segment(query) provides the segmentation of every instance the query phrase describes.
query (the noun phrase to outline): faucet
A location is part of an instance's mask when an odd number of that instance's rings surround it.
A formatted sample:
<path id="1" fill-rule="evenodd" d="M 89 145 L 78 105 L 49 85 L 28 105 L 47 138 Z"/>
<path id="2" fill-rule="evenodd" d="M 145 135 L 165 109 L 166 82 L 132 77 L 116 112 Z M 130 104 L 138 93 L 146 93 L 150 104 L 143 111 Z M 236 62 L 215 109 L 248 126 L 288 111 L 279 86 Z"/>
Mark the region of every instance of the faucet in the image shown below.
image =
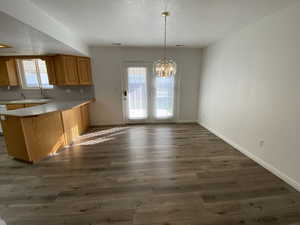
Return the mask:
<path id="1" fill-rule="evenodd" d="M 26 97 L 22 91 L 21 93 L 21 97 L 24 99 L 26 99 Z"/>
<path id="2" fill-rule="evenodd" d="M 40 87 L 40 93 L 42 97 L 43 98 L 47 98 L 47 97 L 43 88 L 44 87 Z"/>

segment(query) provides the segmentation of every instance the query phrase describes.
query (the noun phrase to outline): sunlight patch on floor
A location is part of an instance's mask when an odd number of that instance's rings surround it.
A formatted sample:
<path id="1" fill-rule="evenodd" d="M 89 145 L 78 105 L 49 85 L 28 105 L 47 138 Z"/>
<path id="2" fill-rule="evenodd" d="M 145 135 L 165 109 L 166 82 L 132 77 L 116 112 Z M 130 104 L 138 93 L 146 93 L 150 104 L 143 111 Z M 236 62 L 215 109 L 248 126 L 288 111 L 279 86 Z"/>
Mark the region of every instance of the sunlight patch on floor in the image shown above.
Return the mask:
<path id="1" fill-rule="evenodd" d="M 72 146 L 85 146 L 94 145 L 105 142 L 115 140 L 115 137 L 113 136 L 117 136 L 126 133 L 125 131 L 129 128 L 127 127 L 116 127 L 114 128 L 107 129 L 105 130 L 97 131 L 86 134 L 80 136 L 77 140 Z"/>
<path id="2" fill-rule="evenodd" d="M 105 130 L 98 131 L 90 133 L 89 133 L 82 135 L 77 139 L 80 139 L 78 140 L 91 138 L 99 136 L 107 135 L 117 132 L 124 131 L 128 129 L 128 127 L 115 127 L 117 128 L 112 128 Z"/>
<path id="3" fill-rule="evenodd" d="M 114 138 L 110 138 L 102 137 L 100 138 L 99 138 L 87 141 L 80 143 L 72 145 L 75 146 L 85 146 L 94 145 L 105 142 L 110 141 L 116 139 Z"/>

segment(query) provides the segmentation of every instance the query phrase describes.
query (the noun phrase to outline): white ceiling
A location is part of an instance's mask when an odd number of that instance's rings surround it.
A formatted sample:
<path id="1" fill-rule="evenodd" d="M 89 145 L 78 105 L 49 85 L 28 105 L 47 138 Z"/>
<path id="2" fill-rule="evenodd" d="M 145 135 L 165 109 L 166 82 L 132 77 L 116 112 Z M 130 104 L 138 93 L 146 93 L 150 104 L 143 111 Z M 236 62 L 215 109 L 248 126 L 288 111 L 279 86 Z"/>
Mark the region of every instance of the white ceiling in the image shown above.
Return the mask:
<path id="1" fill-rule="evenodd" d="M 31 0 L 35 5 L 60 22 L 69 28 L 90 46 L 101 45 L 110 45 L 114 42 L 120 42 L 124 45 L 129 46 L 161 46 L 162 40 L 162 19 L 159 14 L 168 4 L 167 8 L 172 14 L 169 20 L 169 32 L 168 41 L 170 45 L 183 44 L 189 47 L 202 47 L 208 44 L 224 37 L 228 34 L 238 30 L 247 25 L 255 22 L 267 15 L 268 15 L 298 0 L 83 0 Z"/>
<path id="2" fill-rule="evenodd" d="M 42 54 L 61 53 L 76 54 L 80 54 L 79 52 L 68 46 L 35 29 L 31 27 L 0 11 L 0 44 L 6 44 L 14 48 L 0 48 L 0 55 L 21 55 Z"/>

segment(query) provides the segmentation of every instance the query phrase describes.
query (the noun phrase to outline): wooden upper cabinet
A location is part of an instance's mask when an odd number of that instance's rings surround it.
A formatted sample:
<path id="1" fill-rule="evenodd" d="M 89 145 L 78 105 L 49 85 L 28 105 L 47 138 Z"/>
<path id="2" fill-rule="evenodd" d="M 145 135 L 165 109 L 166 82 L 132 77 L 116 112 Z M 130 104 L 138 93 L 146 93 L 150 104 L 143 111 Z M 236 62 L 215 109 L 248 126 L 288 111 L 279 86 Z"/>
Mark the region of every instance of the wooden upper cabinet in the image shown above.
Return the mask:
<path id="1" fill-rule="evenodd" d="M 56 85 L 56 74 L 55 70 L 54 57 L 48 56 L 44 58 L 44 59 L 46 63 L 47 71 L 49 82 L 49 84 L 54 85 Z"/>
<path id="2" fill-rule="evenodd" d="M 57 55 L 59 56 L 54 56 L 54 61 L 56 80 L 56 85 L 79 85 L 79 80 L 77 68 L 77 58 L 76 56 L 62 55 Z"/>
<path id="3" fill-rule="evenodd" d="M 77 57 L 77 64 L 79 80 L 80 85 L 90 85 L 92 84 L 91 67 L 90 59 L 87 57 Z"/>
<path id="4" fill-rule="evenodd" d="M 77 68 L 77 58 L 73 56 L 64 56 L 65 64 L 66 76 L 66 80 L 68 84 L 75 84 L 75 85 L 79 83 L 79 80 Z"/>
<path id="5" fill-rule="evenodd" d="M 75 56 L 69 55 L 57 55 L 55 56 L 49 57 L 46 59 L 47 67 L 49 78 L 49 83 L 56 85 L 92 85 L 91 68 L 90 58 L 86 57 Z"/>
<path id="6" fill-rule="evenodd" d="M 0 86 L 17 86 L 19 85 L 18 80 L 17 71 L 16 62 L 14 58 L 2 57 L 0 59 Z"/>

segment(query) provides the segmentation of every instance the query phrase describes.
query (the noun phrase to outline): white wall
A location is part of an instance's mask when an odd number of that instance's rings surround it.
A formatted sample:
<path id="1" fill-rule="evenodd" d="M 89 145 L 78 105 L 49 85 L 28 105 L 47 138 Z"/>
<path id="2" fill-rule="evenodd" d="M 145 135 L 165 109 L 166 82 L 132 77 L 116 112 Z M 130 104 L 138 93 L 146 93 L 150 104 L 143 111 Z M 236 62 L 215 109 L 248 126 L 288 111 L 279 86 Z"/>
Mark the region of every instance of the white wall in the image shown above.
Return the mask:
<path id="1" fill-rule="evenodd" d="M 95 88 L 95 94 L 96 102 L 92 105 L 91 116 L 91 122 L 95 125 L 120 124 L 124 123 L 123 119 L 122 104 L 122 78 L 123 74 L 122 64 L 126 61 L 143 61 L 152 62 L 159 59 L 162 54 L 162 50 L 158 48 L 130 48 L 108 47 L 94 47 L 90 49 L 92 60 L 93 77 Z M 178 65 L 178 77 L 180 77 L 180 91 L 177 122 L 197 122 L 198 102 L 198 96 L 201 50 L 197 49 L 190 49 L 178 48 L 169 50 L 169 55 L 175 59 Z"/>
<path id="2" fill-rule="evenodd" d="M 300 137 L 300 52 L 300 2 L 291 7 L 265 18 L 259 22 L 250 26 L 207 48 L 204 52 L 203 57 L 202 74 L 200 79 L 199 104 L 199 123 L 205 126 L 248 155 L 300 190 Z M 263 139 L 264 145 L 259 145 Z"/>

